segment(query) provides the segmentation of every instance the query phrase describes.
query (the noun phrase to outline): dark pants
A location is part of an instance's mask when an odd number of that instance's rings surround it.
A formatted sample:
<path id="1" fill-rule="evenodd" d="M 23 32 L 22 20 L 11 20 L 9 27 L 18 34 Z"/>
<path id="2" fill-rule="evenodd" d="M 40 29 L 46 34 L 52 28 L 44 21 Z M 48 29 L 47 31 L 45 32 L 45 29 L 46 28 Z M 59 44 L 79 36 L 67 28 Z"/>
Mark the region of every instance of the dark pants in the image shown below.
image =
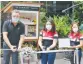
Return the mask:
<path id="1" fill-rule="evenodd" d="M 41 63 L 44 64 L 48 64 L 46 63 L 50 64 L 54 64 L 55 56 L 56 58 L 56 53 L 42 53 L 41 56 Z"/>
<path id="2" fill-rule="evenodd" d="M 81 60 L 82 54 L 81 50 L 78 51 L 79 60 L 79 64 L 81 64 Z M 72 57 L 70 59 L 71 64 L 74 64 L 74 52 L 72 52 Z M 75 64 L 78 64 L 76 62 L 75 60 Z M 76 58 L 75 59 L 76 61 Z"/>
<path id="3" fill-rule="evenodd" d="M 12 56 L 12 64 L 18 64 L 18 52 L 13 52 L 10 50 L 3 50 L 3 60 L 4 64 L 9 64 L 10 62 L 10 56 Z M 3 49 L 9 49 L 9 47 L 5 44 L 7 43 L 3 43 Z"/>

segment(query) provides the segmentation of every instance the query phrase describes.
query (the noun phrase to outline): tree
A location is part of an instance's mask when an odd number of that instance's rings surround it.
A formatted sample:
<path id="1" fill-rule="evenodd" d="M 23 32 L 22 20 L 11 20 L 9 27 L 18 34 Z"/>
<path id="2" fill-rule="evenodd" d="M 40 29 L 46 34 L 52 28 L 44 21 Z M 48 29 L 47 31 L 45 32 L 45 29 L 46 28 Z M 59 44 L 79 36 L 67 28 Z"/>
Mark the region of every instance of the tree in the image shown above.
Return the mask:
<path id="1" fill-rule="evenodd" d="M 79 5 L 74 8 L 74 13 L 73 11 L 74 15 L 74 20 L 80 21 L 79 22 L 80 24 L 83 23 L 83 3 L 82 1 L 75 1 L 74 4 L 79 4 L 81 5 Z M 82 4 L 80 4 L 81 2 Z"/>

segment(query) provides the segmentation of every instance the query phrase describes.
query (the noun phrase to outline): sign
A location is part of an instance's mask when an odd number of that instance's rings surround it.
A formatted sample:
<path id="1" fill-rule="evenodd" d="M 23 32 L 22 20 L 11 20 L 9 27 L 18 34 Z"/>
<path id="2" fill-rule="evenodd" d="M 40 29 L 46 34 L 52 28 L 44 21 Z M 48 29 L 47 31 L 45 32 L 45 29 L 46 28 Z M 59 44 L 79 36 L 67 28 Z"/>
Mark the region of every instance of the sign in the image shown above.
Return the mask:
<path id="1" fill-rule="evenodd" d="M 26 12 L 26 10 L 31 11 L 39 11 L 39 7 L 35 7 L 27 6 L 13 6 L 13 9 L 21 10 L 25 10 Z"/>
<path id="2" fill-rule="evenodd" d="M 60 39 L 59 40 L 59 48 L 66 48 L 70 47 L 70 39 L 68 38 L 62 38 Z"/>

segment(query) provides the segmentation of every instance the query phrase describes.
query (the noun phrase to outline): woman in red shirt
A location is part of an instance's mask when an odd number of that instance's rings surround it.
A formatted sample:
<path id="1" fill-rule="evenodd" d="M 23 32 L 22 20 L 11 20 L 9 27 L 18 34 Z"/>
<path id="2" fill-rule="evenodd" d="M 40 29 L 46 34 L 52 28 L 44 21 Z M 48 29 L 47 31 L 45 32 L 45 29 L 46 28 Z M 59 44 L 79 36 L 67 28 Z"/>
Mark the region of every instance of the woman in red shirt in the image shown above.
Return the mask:
<path id="1" fill-rule="evenodd" d="M 82 53 L 81 50 L 82 45 L 83 47 L 83 43 L 82 40 L 83 42 L 83 37 L 79 31 L 78 23 L 74 22 L 73 22 L 71 26 L 71 32 L 69 33 L 70 43 L 71 47 L 75 49 L 76 48 L 80 49 L 78 50 L 79 60 L 79 64 L 80 64 L 81 60 Z M 70 59 L 71 64 L 74 64 L 74 52 L 72 52 L 72 57 Z"/>
<path id="2" fill-rule="evenodd" d="M 42 51 L 44 50 L 49 51 L 50 50 L 54 50 L 55 49 L 58 37 L 58 35 L 55 29 L 55 25 L 53 21 L 52 20 L 48 20 L 50 21 L 47 21 L 44 27 L 44 28 L 40 33 L 40 35 L 38 43 Z M 41 64 L 48 64 L 46 63 L 50 64 L 54 64 L 55 56 L 56 58 L 56 53 L 54 52 L 50 53 L 42 53 L 41 56 Z"/>

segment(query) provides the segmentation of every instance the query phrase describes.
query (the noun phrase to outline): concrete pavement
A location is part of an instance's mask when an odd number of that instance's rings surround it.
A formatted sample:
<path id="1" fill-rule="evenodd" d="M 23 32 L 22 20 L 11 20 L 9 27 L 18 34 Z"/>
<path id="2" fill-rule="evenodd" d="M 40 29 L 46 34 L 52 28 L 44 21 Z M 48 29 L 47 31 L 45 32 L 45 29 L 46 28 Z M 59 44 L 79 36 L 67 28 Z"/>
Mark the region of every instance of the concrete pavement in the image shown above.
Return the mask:
<path id="1" fill-rule="evenodd" d="M 64 55 L 66 54 L 63 53 L 57 53 L 56 55 L 56 59 L 54 64 L 70 64 L 70 62 L 69 61 L 64 59 Z M 40 59 L 38 63 L 34 62 L 30 63 L 31 64 L 41 64 L 41 63 Z M 82 58 L 81 64 L 83 64 L 83 55 Z M 0 57 L 1 61 L 3 61 L 3 58 L 1 58 Z M 1 64 L 3 64 L 2 62 Z M 82 54 L 83 54 L 83 53 L 82 52 Z"/>

